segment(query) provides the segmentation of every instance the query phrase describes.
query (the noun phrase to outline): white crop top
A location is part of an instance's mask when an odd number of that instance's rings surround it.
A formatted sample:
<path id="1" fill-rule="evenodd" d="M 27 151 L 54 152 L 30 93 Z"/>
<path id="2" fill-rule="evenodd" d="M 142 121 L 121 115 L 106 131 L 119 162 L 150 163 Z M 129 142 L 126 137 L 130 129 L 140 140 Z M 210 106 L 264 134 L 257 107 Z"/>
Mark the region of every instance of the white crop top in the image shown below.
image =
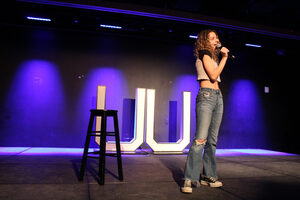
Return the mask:
<path id="1" fill-rule="evenodd" d="M 199 53 L 199 58 L 196 59 L 196 63 L 195 63 L 197 71 L 197 79 L 198 81 L 203 80 L 210 80 L 209 76 L 207 74 L 203 64 L 203 57 L 205 54 L 211 57 L 212 57 L 210 52 L 206 50 L 200 50 Z M 215 66 L 216 69 L 218 67 L 218 65 L 213 59 L 213 62 Z M 217 79 L 218 82 L 221 82 L 220 76 L 218 76 Z"/>

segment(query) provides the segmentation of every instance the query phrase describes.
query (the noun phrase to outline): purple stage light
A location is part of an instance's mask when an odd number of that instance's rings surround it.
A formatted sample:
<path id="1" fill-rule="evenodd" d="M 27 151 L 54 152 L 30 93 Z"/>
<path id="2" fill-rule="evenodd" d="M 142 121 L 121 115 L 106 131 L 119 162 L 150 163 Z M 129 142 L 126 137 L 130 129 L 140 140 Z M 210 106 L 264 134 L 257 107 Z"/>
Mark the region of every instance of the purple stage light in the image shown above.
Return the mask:
<path id="1" fill-rule="evenodd" d="M 170 99 L 173 101 L 177 102 L 177 123 L 176 132 L 174 133 L 169 133 L 169 138 L 173 140 L 175 140 L 175 138 L 179 139 L 180 130 L 179 129 L 180 119 L 182 111 L 182 92 L 185 91 L 190 91 L 191 93 L 191 137 L 192 139 L 195 131 L 195 112 L 193 112 L 195 109 L 195 98 L 198 92 L 199 88 L 198 82 L 196 81 L 197 77 L 194 75 L 190 75 L 186 74 L 188 75 L 182 75 L 178 77 L 177 78 L 174 82 L 173 84 L 172 91 Z M 170 126 L 172 125 L 171 123 Z"/>
<path id="2" fill-rule="evenodd" d="M 31 148 L 26 151 L 22 152 L 21 155 L 44 155 L 42 156 L 49 155 L 75 155 L 73 156 L 79 155 L 77 156 L 83 155 L 83 149 L 81 148 L 44 148 L 34 147 L 36 148 Z M 93 151 L 93 149 L 89 149 L 89 151 Z"/>
<path id="3" fill-rule="evenodd" d="M 282 152 L 274 151 L 262 149 L 232 149 L 231 151 L 239 152 L 241 153 L 255 155 L 273 156 L 277 156 L 292 155 L 296 155 L 294 154 L 286 153 Z"/>
<path id="4" fill-rule="evenodd" d="M 106 109 L 113 109 L 121 105 L 121 101 L 122 103 L 124 98 L 128 97 L 128 91 L 127 82 L 124 75 L 122 71 L 116 68 L 108 67 L 100 67 L 91 70 L 86 76 L 85 79 L 86 79 L 85 86 L 82 93 L 82 99 L 85 103 L 82 102 L 81 106 L 88 107 L 87 111 L 92 108 L 96 108 L 96 94 L 98 85 L 102 85 L 106 86 Z"/>
<path id="5" fill-rule="evenodd" d="M 275 151 L 268 150 L 262 149 L 217 149 L 216 154 L 216 156 L 243 156 L 252 155 L 269 156 L 296 156 L 296 154 L 287 153 Z"/>
<path id="6" fill-rule="evenodd" d="M 60 130 L 61 126 L 57 127 L 56 124 L 64 124 L 65 102 L 65 98 L 62 84 L 60 74 L 56 65 L 46 60 L 30 60 L 20 64 L 19 68 L 17 70 L 8 93 L 6 96 L 5 105 L 11 118 L 7 123 L 7 127 L 11 127 L 7 131 L 8 135 L 4 138 L 11 144 L 23 146 L 24 145 L 43 145 L 52 140 Z M 19 127 L 17 128 L 11 128 L 13 127 Z"/>
<path id="7" fill-rule="evenodd" d="M 222 140 L 226 141 L 226 147 L 242 147 L 251 148 L 256 147 L 263 148 L 267 143 L 266 139 L 267 129 L 264 112 L 260 95 L 255 83 L 249 80 L 238 80 L 233 82 L 229 93 L 225 100 L 226 104 L 224 107 L 224 113 L 223 120 L 221 128 L 222 132 Z"/>
<path id="8" fill-rule="evenodd" d="M 119 127 L 122 127 L 122 123 L 123 105 L 124 99 L 128 98 L 129 91 L 128 90 L 127 81 L 122 71 L 116 68 L 110 67 L 101 67 L 93 69 L 86 74 L 84 81 L 85 81 L 84 86 L 82 91 L 77 92 L 82 94 L 78 103 L 77 114 L 75 115 L 76 119 L 75 118 L 77 128 L 75 128 L 85 134 L 88 123 L 89 115 L 89 109 L 96 109 L 97 98 L 97 86 L 100 85 L 106 86 L 106 102 L 105 109 L 118 110 Z M 112 120 L 108 120 L 108 129 L 113 130 L 113 125 Z"/>
<path id="9" fill-rule="evenodd" d="M 29 149 L 29 147 L 0 147 L 0 155 L 14 155 L 19 154 Z"/>
<path id="10" fill-rule="evenodd" d="M 52 148 L 32 147 L 0 147 L 0 155 L 4 156 L 5 155 L 29 156 L 49 156 L 53 155 L 58 156 L 56 155 L 67 156 L 82 156 L 83 152 L 83 148 Z M 216 152 L 216 156 L 247 156 L 251 155 L 268 156 L 297 156 L 297 154 L 293 154 L 289 153 L 274 151 L 262 149 L 217 149 Z M 145 150 L 141 151 L 137 150 L 135 155 L 134 153 L 127 156 L 145 156 L 140 154 L 142 153 L 146 155 L 153 153 L 150 151 Z M 90 148 L 88 152 L 98 151 L 99 149 Z"/>

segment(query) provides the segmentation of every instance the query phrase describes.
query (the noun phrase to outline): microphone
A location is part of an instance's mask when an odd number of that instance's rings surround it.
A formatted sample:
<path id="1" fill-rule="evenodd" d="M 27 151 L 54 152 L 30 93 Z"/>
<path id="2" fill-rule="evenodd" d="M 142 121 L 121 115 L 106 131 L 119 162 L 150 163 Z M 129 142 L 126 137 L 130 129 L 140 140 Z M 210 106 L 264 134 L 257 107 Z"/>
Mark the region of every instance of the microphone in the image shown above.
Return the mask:
<path id="1" fill-rule="evenodd" d="M 228 57 L 231 59 L 235 59 L 235 56 L 229 52 L 228 53 Z M 216 46 L 219 51 L 220 51 L 222 47 L 221 43 L 218 43 L 217 46 Z"/>

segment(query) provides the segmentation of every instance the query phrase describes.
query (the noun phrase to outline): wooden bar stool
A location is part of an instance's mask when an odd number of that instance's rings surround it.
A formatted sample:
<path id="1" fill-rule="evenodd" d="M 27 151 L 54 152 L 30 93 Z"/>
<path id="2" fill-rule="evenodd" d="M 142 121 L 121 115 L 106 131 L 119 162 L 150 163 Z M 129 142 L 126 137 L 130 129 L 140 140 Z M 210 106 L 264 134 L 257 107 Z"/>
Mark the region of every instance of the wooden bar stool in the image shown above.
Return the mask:
<path id="1" fill-rule="evenodd" d="M 96 152 L 88 152 L 89 147 L 90 143 L 91 137 L 100 137 L 100 143 L 99 162 L 99 184 L 104 186 L 105 178 L 105 156 L 112 156 L 117 157 L 118 166 L 118 170 L 119 180 L 123 182 L 123 176 L 122 163 L 120 145 L 119 129 L 118 122 L 117 110 L 101 110 L 93 109 L 89 112 L 91 112 L 90 117 L 87 133 L 84 150 L 81 165 L 79 180 L 83 180 L 87 159 L 89 157 L 91 157 L 87 155 Z M 116 153 L 106 153 L 106 136 L 114 136 L 116 143 Z M 95 117 L 101 117 L 101 131 L 93 131 L 93 126 Z M 114 125 L 114 132 L 107 132 L 107 117 L 113 117 Z"/>

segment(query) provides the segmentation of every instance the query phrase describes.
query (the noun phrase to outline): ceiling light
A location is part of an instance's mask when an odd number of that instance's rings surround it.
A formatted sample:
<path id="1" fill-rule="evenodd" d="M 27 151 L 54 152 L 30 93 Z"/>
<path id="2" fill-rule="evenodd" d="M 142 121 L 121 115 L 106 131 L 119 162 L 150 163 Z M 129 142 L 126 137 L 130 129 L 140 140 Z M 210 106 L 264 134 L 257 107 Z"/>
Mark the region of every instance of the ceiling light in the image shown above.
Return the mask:
<path id="1" fill-rule="evenodd" d="M 37 17 L 27 16 L 26 18 L 30 20 L 43 21 L 51 22 L 50 21 L 52 20 L 48 18 L 43 18 Z"/>
<path id="2" fill-rule="evenodd" d="M 100 24 L 100 27 L 106 28 L 117 29 L 122 29 L 122 27 L 120 26 L 110 25 Z"/>
<path id="3" fill-rule="evenodd" d="M 263 47 L 261 45 L 253 44 L 246 43 L 245 46 L 253 47 L 257 47 L 258 48 Z"/>
<path id="4" fill-rule="evenodd" d="M 189 38 L 197 39 L 198 37 L 195 35 L 189 35 Z"/>

